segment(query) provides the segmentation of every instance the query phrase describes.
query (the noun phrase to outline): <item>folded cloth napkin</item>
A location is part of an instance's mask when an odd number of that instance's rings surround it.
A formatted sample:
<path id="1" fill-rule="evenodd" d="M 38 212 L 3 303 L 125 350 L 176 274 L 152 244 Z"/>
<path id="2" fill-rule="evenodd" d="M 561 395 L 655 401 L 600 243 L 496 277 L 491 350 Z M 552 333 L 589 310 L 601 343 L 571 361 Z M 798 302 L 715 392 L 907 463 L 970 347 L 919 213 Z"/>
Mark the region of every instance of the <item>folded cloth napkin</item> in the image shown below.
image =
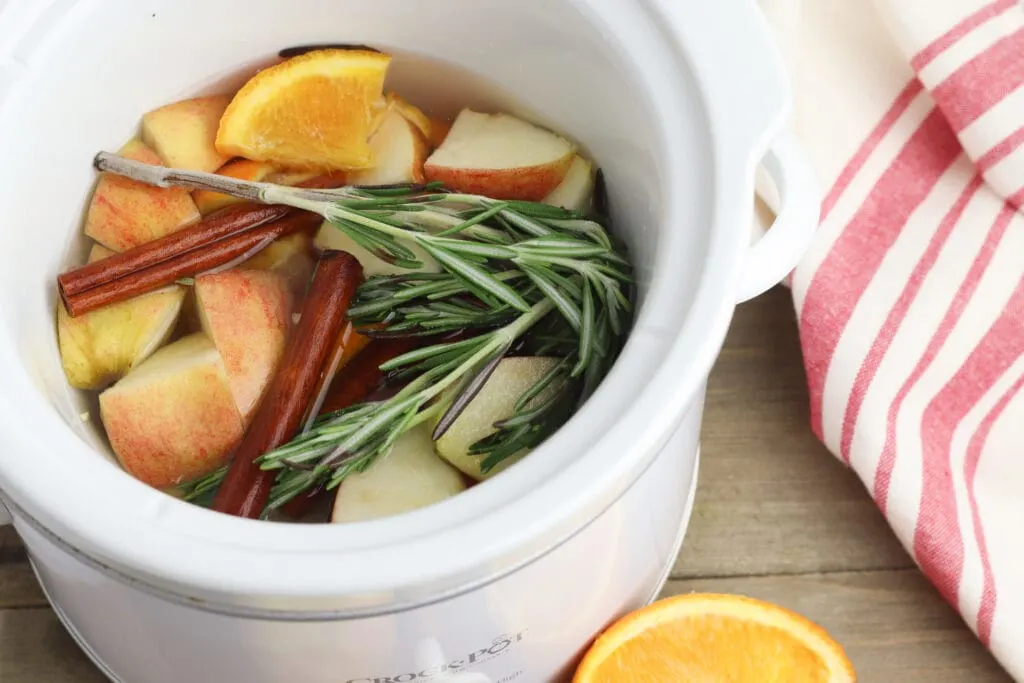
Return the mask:
<path id="1" fill-rule="evenodd" d="M 810 391 L 810 423 L 824 444 L 857 472 L 900 539 L 936 587 L 1016 679 L 1024 680 L 1024 261 L 1024 59 L 1024 11 L 1017 0 L 760 0 L 782 43 L 795 89 L 794 126 L 827 189 L 818 236 L 791 279 Z"/>

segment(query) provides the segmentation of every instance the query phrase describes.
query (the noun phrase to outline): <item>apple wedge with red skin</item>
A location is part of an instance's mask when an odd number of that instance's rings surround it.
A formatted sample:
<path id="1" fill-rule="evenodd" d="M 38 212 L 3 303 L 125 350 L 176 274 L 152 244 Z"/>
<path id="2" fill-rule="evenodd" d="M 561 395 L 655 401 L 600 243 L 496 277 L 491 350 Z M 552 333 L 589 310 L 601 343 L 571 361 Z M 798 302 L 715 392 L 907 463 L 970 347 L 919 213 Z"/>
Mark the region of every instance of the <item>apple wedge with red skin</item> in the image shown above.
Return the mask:
<path id="1" fill-rule="evenodd" d="M 575 158 L 575 146 L 563 137 L 507 114 L 486 114 L 464 109 L 458 115 L 443 142 L 430 156 L 423 167 L 427 181 L 439 181 L 449 188 L 467 193 L 484 195 L 496 199 L 510 199 L 541 201 L 557 188 L 564 179 Z"/>
<path id="2" fill-rule="evenodd" d="M 200 218 L 199 212 L 188 191 L 179 187 L 162 188 L 148 185 L 109 173 L 102 173 L 98 181 L 87 210 L 84 233 L 111 250 L 119 252 L 141 245 L 171 233 Z M 148 164 L 162 165 L 161 158 L 139 139 L 132 139 L 117 152 L 121 156 Z"/>
<path id="3" fill-rule="evenodd" d="M 179 340 L 160 349 L 99 396 L 101 418 L 112 448 L 126 471 L 145 483 L 162 490 L 205 475 L 224 464 L 242 436 L 243 427 L 220 356 L 211 340 L 203 334 L 195 334 Z"/>
<path id="4" fill-rule="evenodd" d="M 231 99 L 230 95 L 215 95 L 177 101 L 146 113 L 142 121 L 142 139 L 149 146 L 153 148 L 167 166 L 180 169 L 212 172 L 224 165 L 231 158 L 217 151 L 214 143 L 220 120 Z"/>
<path id="5" fill-rule="evenodd" d="M 197 306 L 203 330 L 212 340 L 223 361 L 230 387 L 243 421 L 247 424 L 283 355 L 291 325 L 293 298 L 287 281 L 282 276 L 270 271 L 243 269 L 233 269 L 220 272 L 202 275 L 196 278 L 194 288 Z"/>

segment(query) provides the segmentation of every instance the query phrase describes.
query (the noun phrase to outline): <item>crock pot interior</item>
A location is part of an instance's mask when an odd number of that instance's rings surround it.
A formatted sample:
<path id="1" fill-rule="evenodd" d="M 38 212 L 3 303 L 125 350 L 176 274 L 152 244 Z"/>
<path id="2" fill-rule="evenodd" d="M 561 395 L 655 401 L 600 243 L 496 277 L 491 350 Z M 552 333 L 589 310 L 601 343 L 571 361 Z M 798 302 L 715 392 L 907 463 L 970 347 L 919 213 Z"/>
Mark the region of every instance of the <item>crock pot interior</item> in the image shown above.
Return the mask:
<path id="1" fill-rule="evenodd" d="M 388 0 L 370 2 L 250 0 L 242 6 L 232 0 L 140 2 L 111 0 L 71 4 L 67 15 L 52 17 L 13 50 L 25 66 L 0 112 L 0 203 L 5 209 L 0 295 L 3 329 L 18 357 L 7 360 L 7 371 L 25 377 L 38 393 L 24 398 L 24 409 L 49 430 L 73 430 L 93 447 L 60 457 L 91 457 L 98 467 L 114 464 L 101 438 L 80 418 L 88 404 L 67 386 L 59 361 L 54 320 L 56 274 L 82 256 L 81 217 L 96 178 L 90 162 L 98 150 L 116 150 L 136 129 L 141 113 L 174 99 L 227 89 L 286 46 L 324 42 L 365 43 L 396 54 L 389 84 L 414 102 L 448 114 L 461 105 L 514 111 L 575 138 L 605 172 L 616 232 L 626 240 L 635 264 L 641 302 L 658 282 L 663 289 L 658 312 L 641 310 L 636 333 L 652 343 L 626 351 L 619 363 L 632 373 L 621 385 L 638 391 L 657 370 L 657 361 L 640 356 L 669 342 L 685 317 L 709 242 L 701 196 L 708 190 L 701 169 L 707 164 L 706 127 L 695 104 L 690 119 L 660 121 L 651 96 L 661 85 L 638 66 L 643 58 L 654 64 L 653 46 L 635 45 L 627 50 L 601 23 L 592 20 L 588 3 L 571 1 L 437 0 L 428 3 Z M 663 211 L 669 200 L 691 205 L 682 224 L 665 225 Z M 666 149 L 664 126 L 679 126 L 681 144 Z M 598 393 L 591 402 L 623 399 Z M 689 81 L 676 84 L 682 91 L 696 92 Z"/>

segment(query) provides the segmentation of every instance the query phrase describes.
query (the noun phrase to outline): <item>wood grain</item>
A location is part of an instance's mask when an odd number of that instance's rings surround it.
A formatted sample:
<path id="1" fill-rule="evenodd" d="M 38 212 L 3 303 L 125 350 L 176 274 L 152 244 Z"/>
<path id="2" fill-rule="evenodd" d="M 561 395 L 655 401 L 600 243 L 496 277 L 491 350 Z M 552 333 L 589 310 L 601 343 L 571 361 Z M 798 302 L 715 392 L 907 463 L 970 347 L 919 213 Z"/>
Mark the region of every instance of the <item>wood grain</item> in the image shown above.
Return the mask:
<path id="1" fill-rule="evenodd" d="M 7 683 L 102 683 L 107 680 L 75 645 L 51 610 L 35 609 L 0 610 L 0 681 Z"/>
<path id="2" fill-rule="evenodd" d="M 693 520 L 683 551 L 673 572 L 673 578 L 722 575 L 751 575 L 873 569 L 902 569 L 914 566 L 856 476 L 829 453 L 808 429 L 808 398 L 795 318 L 789 292 L 778 288 L 751 303 L 739 307 L 718 362 L 710 378 L 703 429 L 701 469 Z"/>
<path id="3" fill-rule="evenodd" d="M 28 562 L 18 562 L 16 563 L 0 564 L 0 612 L 6 609 L 41 607 L 47 607 L 47 602 Z"/>
<path id="4" fill-rule="evenodd" d="M 27 560 L 25 550 L 13 527 L 8 526 L 4 527 L 0 527 L 0 564 L 12 562 L 24 561 Z"/>
<path id="5" fill-rule="evenodd" d="M 1010 679 L 920 573 L 894 537 L 857 478 L 821 446 L 807 428 L 807 395 L 793 312 L 787 291 L 777 290 L 740 308 L 710 382 L 703 434 L 703 461 L 694 514 L 686 541 L 665 594 L 694 591 L 741 593 L 775 602 L 800 612 L 825 627 L 847 650 L 862 683 L 1006 683 Z M 82 655 L 45 604 L 12 530 L 0 528 L 0 680 L 4 683 L 99 683 L 103 679 Z"/>

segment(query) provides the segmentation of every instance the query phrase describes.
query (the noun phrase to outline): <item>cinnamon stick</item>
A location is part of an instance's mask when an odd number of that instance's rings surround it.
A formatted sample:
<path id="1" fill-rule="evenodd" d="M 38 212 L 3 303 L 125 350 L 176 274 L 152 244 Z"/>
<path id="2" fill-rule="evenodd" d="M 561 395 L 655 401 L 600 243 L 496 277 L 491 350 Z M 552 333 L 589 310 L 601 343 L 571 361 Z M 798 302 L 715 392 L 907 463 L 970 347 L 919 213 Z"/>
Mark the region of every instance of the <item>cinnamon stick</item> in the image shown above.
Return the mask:
<path id="1" fill-rule="evenodd" d="M 308 514 L 310 510 L 334 492 L 328 490 L 324 484 L 320 484 L 298 495 L 279 508 L 280 512 L 292 520 L 299 520 Z"/>
<path id="2" fill-rule="evenodd" d="M 251 229 L 157 263 L 153 266 L 85 290 L 75 295 L 68 295 L 62 290 L 62 299 L 69 314 L 73 317 L 84 314 L 102 307 L 130 299 L 170 284 L 183 277 L 190 277 L 226 264 L 266 245 L 279 238 L 293 233 L 311 229 L 323 221 L 319 215 L 303 211 L 299 211 L 283 219 Z"/>
<path id="3" fill-rule="evenodd" d="M 58 286 L 63 298 L 73 297 L 89 289 L 114 281 L 240 232 L 283 218 L 293 212 L 287 206 L 240 204 L 228 207 L 192 225 L 158 239 L 65 272 L 58 276 Z"/>
<path id="4" fill-rule="evenodd" d="M 229 471 L 214 500 L 213 509 L 229 514 L 249 518 L 259 518 L 269 498 L 276 472 L 261 470 L 253 460 L 291 439 L 300 425 L 334 345 L 345 324 L 345 314 L 363 276 L 362 267 L 356 258 L 345 252 L 329 250 L 321 256 L 308 291 L 300 319 L 278 368 L 265 393 L 247 431 L 235 452 Z"/>
<path id="5" fill-rule="evenodd" d="M 319 403 L 315 402 L 309 406 L 306 417 L 307 423 L 321 413 L 321 404 L 326 398 L 327 392 L 334 379 L 370 342 L 370 338 L 358 333 L 352 324 L 348 322 L 335 342 L 330 355 L 328 357 L 328 365 L 320 377 L 314 393 L 315 401 L 322 401 Z"/>
<path id="6" fill-rule="evenodd" d="M 379 366 L 413 349 L 418 338 L 412 337 L 377 339 L 367 346 L 335 379 L 321 408 L 321 414 L 337 411 L 360 402 L 379 388 L 385 377 Z"/>
<path id="7" fill-rule="evenodd" d="M 66 300 L 88 290 L 125 277 L 231 236 L 283 218 L 297 212 L 289 207 L 246 203 L 231 206 L 208 216 L 196 223 L 158 239 L 95 262 L 72 269 L 58 276 L 57 280 L 61 297 Z M 299 184 L 301 188 L 316 189 L 337 187 L 343 184 L 341 177 L 328 175 L 316 177 Z"/>

